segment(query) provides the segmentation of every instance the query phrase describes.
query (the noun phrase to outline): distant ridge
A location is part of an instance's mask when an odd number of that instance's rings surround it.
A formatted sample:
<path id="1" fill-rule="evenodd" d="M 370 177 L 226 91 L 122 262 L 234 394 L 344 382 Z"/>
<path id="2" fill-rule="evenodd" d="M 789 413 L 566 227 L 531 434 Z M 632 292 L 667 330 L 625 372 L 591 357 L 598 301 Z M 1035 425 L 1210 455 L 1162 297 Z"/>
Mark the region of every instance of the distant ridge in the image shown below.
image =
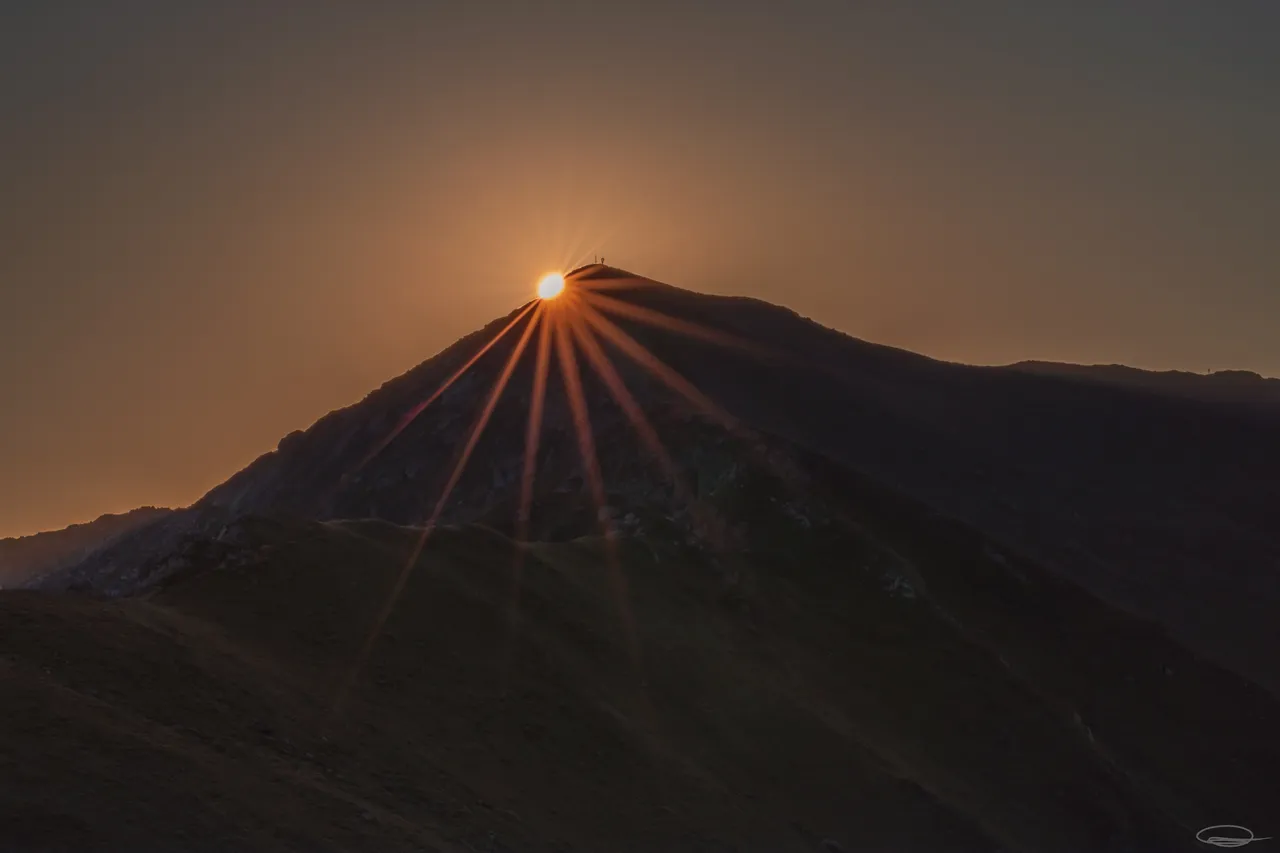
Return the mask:
<path id="1" fill-rule="evenodd" d="M 1116 364 L 1083 365 L 1038 361 L 1021 361 L 1009 367 L 1024 372 L 1104 383 L 1219 404 L 1235 404 L 1280 413 L 1280 378 L 1268 378 L 1254 372 L 1241 370 L 1225 370 L 1202 374 L 1179 370 L 1153 371 Z"/>

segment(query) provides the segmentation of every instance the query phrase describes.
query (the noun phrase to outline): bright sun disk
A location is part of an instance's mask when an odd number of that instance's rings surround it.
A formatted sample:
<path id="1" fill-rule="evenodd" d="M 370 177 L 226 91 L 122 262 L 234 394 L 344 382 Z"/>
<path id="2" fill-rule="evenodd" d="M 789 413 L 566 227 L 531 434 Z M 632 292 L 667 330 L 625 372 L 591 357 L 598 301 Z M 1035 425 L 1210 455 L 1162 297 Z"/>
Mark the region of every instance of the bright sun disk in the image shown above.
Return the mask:
<path id="1" fill-rule="evenodd" d="M 539 281 L 537 289 L 538 296 L 542 299 L 551 299 L 557 296 L 563 291 L 565 282 L 562 274 L 558 273 L 549 273 Z"/>

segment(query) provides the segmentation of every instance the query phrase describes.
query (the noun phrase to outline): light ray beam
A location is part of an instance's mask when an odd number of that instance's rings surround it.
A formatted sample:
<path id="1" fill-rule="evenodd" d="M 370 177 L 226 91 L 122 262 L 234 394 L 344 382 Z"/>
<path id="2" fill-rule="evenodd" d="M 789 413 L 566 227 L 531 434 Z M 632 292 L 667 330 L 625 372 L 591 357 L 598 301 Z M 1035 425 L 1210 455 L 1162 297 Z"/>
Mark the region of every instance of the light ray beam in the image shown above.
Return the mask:
<path id="1" fill-rule="evenodd" d="M 652 425 L 613 364 L 586 324 L 578 316 L 572 320 L 571 328 L 583 352 L 635 429 L 645 447 L 658 463 L 672 484 L 677 501 L 687 505 L 716 547 L 723 545 L 719 524 L 711 517 L 689 489 L 682 474 Z"/>
<path id="2" fill-rule="evenodd" d="M 533 315 L 497 380 L 431 515 L 416 542 L 369 634 L 334 706 L 336 712 L 354 684 L 406 585 L 408 580 L 456 485 L 524 351 L 532 334 L 543 314 L 539 309 Z"/>
<path id="3" fill-rule="evenodd" d="M 557 355 L 577 434 L 579 449 L 592 497 L 597 509 L 598 518 L 604 535 L 604 549 L 618 609 L 623 622 L 629 652 L 638 671 L 642 667 L 635 626 L 629 607 L 629 589 L 617 555 L 613 526 L 607 515 L 607 501 L 593 435 L 591 421 L 569 330 L 562 317 L 557 317 L 555 324 Z"/>
<path id="4" fill-rule="evenodd" d="M 439 398 L 514 327 L 541 303 L 535 300 L 531 302 L 511 321 L 442 384 L 436 390 L 432 395 L 405 414 L 395 428 L 346 475 L 345 480 L 363 468 L 384 450 L 418 417 L 434 402 Z"/>
<path id="5" fill-rule="evenodd" d="M 520 595 L 526 548 L 529 533 L 532 501 L 538 451 L 540 443 L 551 347 L 551 320 L 547 319 L 541 326 L 537 346 L 529 415 L 527 423 L 519 500 L 516 521 L 516 551 L 513 570 L 510 619 L 512 639 L 512 650 L 508 655 L 509 659 L 514 653 L 515 637 L 519 630 L 520 610 Z"/>
<path id="6" fill-rule="evenodd" d="M 598 292 L 593 292 L 588 288 L 582 297 L 595 308 L 613 314 L 627 317 L 662 329 L 724 347 L 748 352 L 766 359 L 785 358 L 782 354 L 774 352 L 744 338 L 690 321 L 672 317 L 659 311 L 630 303 Z"/>
<path id="7" fill-rule="evenodd" d="M 580 315 L 601 335 L 674 391 L 712 418 L 745 443 L 749 453 L 759 460 L 762 465 L 797 495 L 801 496 L 807 493 L 795 474 L 779 464 L 769 451 L 768 446 L 751 430 L 745 427 L 733 416 L 700 391 L 690 382 L 610 320 L 587 304 L 579 303 Z"/>
<path id="8" fill-rule="evenodd" d="M 607 339 L 639 365 L 698 408 L 735 433 L 741 431 L 737 419 L 700 391 L 679 373 L 664 363 L 641 344 L 610 320 L 587 304 L 579 303 L 580 310 L 584 319 L 603 337 Z"/>

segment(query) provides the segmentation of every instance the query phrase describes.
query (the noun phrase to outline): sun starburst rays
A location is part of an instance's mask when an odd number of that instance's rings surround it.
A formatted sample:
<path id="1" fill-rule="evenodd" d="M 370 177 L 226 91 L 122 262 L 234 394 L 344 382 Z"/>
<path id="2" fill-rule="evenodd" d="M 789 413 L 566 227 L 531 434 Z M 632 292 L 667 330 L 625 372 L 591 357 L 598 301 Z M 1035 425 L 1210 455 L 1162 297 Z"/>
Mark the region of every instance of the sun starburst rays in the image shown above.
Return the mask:
<path id="1" fill-rule="evenodd" d="M 407 582 L 465 469 L 466 465 L 493 413 L 542 315 L 541 304 L 534 311 L 521 336 L 497 379 L 431 514 L 418 537 L 404 566 L 400 571 L 390 592 L 359 655 L 352 673 L 340 694 L 340 701 L 353 685 L 405 587 Z M 508 325 L 497 337 L 504 335 L 512 326 Z M 480 355 L 492 346 L 492 342 L 482 350 Z M 458 377 L 460 373 L 449 379 L 450 383 Z M 527 309 L 517 319 L 527 315 Z M 478 359 L 474 358 L 467 365 L 473 364 Z"/>
<path id="2" fill-rule="evenodd" d="M 528 321 L 497 376 L 433 508 L 393 584 L 338 695 L 335 711 L 354 687 L 423 553 L 426 543 L 442 517 L 499 402 L 536 333 L 528 417 L 524 429 L 523 453 L 514 523 L 517 546 L 513 564 L 510 612 L 513 656 L 517 642 L 521 591 L 535 495 L 535 480 L 553 359 L 557 365 L 580 459 L 586 494 L 596 514 L 602 535 L 603 556 L 628 652 L 639 676 L 642 663 L 638 637 L 630 609 L 627 577 L 622 569 L 584 381 L 584 363 L 596 375 L 670 483 L 677 503 L 685 505 L 713 546 L 721 545 L 719 520 L 696 500 L 645 411 L 629 389 L 604 346 L 605 342 L 713 420 L 737 432 L 736 419 L 607 316 L 605 312 L 710 343 L 739 350 L 753 349 L 752 345 L 734 336 L 602 294 L 571 274 L 564 277 L 564 292 L 558 298 L 536 300 L 526 307 L 424 401 L 410 409 L 388 436 L 379 441 L 360 463 L 361 468 L 383 451 L 415 420 L 518 325 Z"/>
<path id="3" fill-rule="evenodd" d="M 358 472 L 382 452 L 412 423 L 464 375 L 512 329 L 540 305 L 536 302 L 531 302 L 520 311 L 510 322 L 438 387 L 427 399 L 413 407 L 382 440 L 369 451 L 357 466 L 348 474 L 348 478 Z"/>
<path id="4" fill-rule="evenodd" d="M 659 465 L 671 484 L 676 504 L 688 507 L 700 531 L 715 547 L 724 547 L 723 522 L 697 498 L 642 408 L 630 392 L 618 371 L 581 316 L 573 318 L 572 328 L 581 348 L 595 371 L 602 379 L 614 400 L 624 412 L 645 448 Z"/>
<path id="5" fill-rule="evenodd" d="M 627 356 L 693 405 L 725 426 L 737 427 L 736 419 L 676 371 L 665 363 L 615 323 L 590 306 L 581 303 L 576 306 L 588 324 L 598 333 L 612 343 Z"/>
<path id="6" fill-rule="evenodd" d="M 516 524 L 517 541 L 524 542 L 528 539 L 534 481 L 541 435 L 551 349 L 551 322 L 545 322 L 540 327 L 533 378 L 529 415 L 527 420 L 519 499 Z"/>
<path id="7" fill-rule="evenodd" d="M 656 310 L 637 305 L 589 289 L 581 296 L 587 303 L 600 310 L 639 321 L 669 331 L 717 345 L 745 350 L 760 356 L 768 355 L 764 349 L 740 337 L 716 330 L 697 323 L 672 317 Z"/>
<path id="8" fill-rule="evenodd" d="M 541 436 L 552 340 L 551 322 L 543 322 L 539 327 L 529 411 L 526 427 L 524 449 L 515 530 L 517 544 L 512 571 L 509 612 L 511 643 L 503 668 L 504 674 L 509 668 L 520 626 L 520 593 L 530 527 L 534 483 Z"/>
<path id="9" fill-rule="evenodd" d="M 615 532 L 611 518 L 587 403 L 570 328 L 572 318 L 561 313 L 555 327 L 558 360 L 571 412 L 581 460 L 589 490 L 603 536 L 603 548 L 617 607 L 624 626 L 628 650 L 634 663 L 638 663 L 639 651 L 629 607 L 627 584 L 616 550 Z"/>

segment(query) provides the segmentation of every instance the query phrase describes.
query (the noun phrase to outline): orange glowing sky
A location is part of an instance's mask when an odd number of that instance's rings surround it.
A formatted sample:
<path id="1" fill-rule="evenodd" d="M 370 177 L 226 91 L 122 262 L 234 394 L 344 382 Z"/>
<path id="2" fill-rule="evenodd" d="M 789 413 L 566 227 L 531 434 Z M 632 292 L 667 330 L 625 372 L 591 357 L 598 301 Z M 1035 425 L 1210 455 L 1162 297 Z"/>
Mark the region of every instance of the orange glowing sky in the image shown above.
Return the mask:
<path id="1" fill-rule="evenodd" d="M 531 298 L 540 275 L 604 254 L 610 263 L 692 289 L 761 296 L 855 335 L 949 359 L 995 364 L 1030 358 L 1197 370 L 1239 368 L 1280 375 L 1280 253 L 1272 232 L 1280 217 L 1280 61 L 1272 45 L 1280 8 L 1269 2 L 858 4 L 829 2 L 467 3 L 71 1 L 0 10 L 0 536 L 27 533 L 145 504 L 185 504 L 296 430 Z"/>

